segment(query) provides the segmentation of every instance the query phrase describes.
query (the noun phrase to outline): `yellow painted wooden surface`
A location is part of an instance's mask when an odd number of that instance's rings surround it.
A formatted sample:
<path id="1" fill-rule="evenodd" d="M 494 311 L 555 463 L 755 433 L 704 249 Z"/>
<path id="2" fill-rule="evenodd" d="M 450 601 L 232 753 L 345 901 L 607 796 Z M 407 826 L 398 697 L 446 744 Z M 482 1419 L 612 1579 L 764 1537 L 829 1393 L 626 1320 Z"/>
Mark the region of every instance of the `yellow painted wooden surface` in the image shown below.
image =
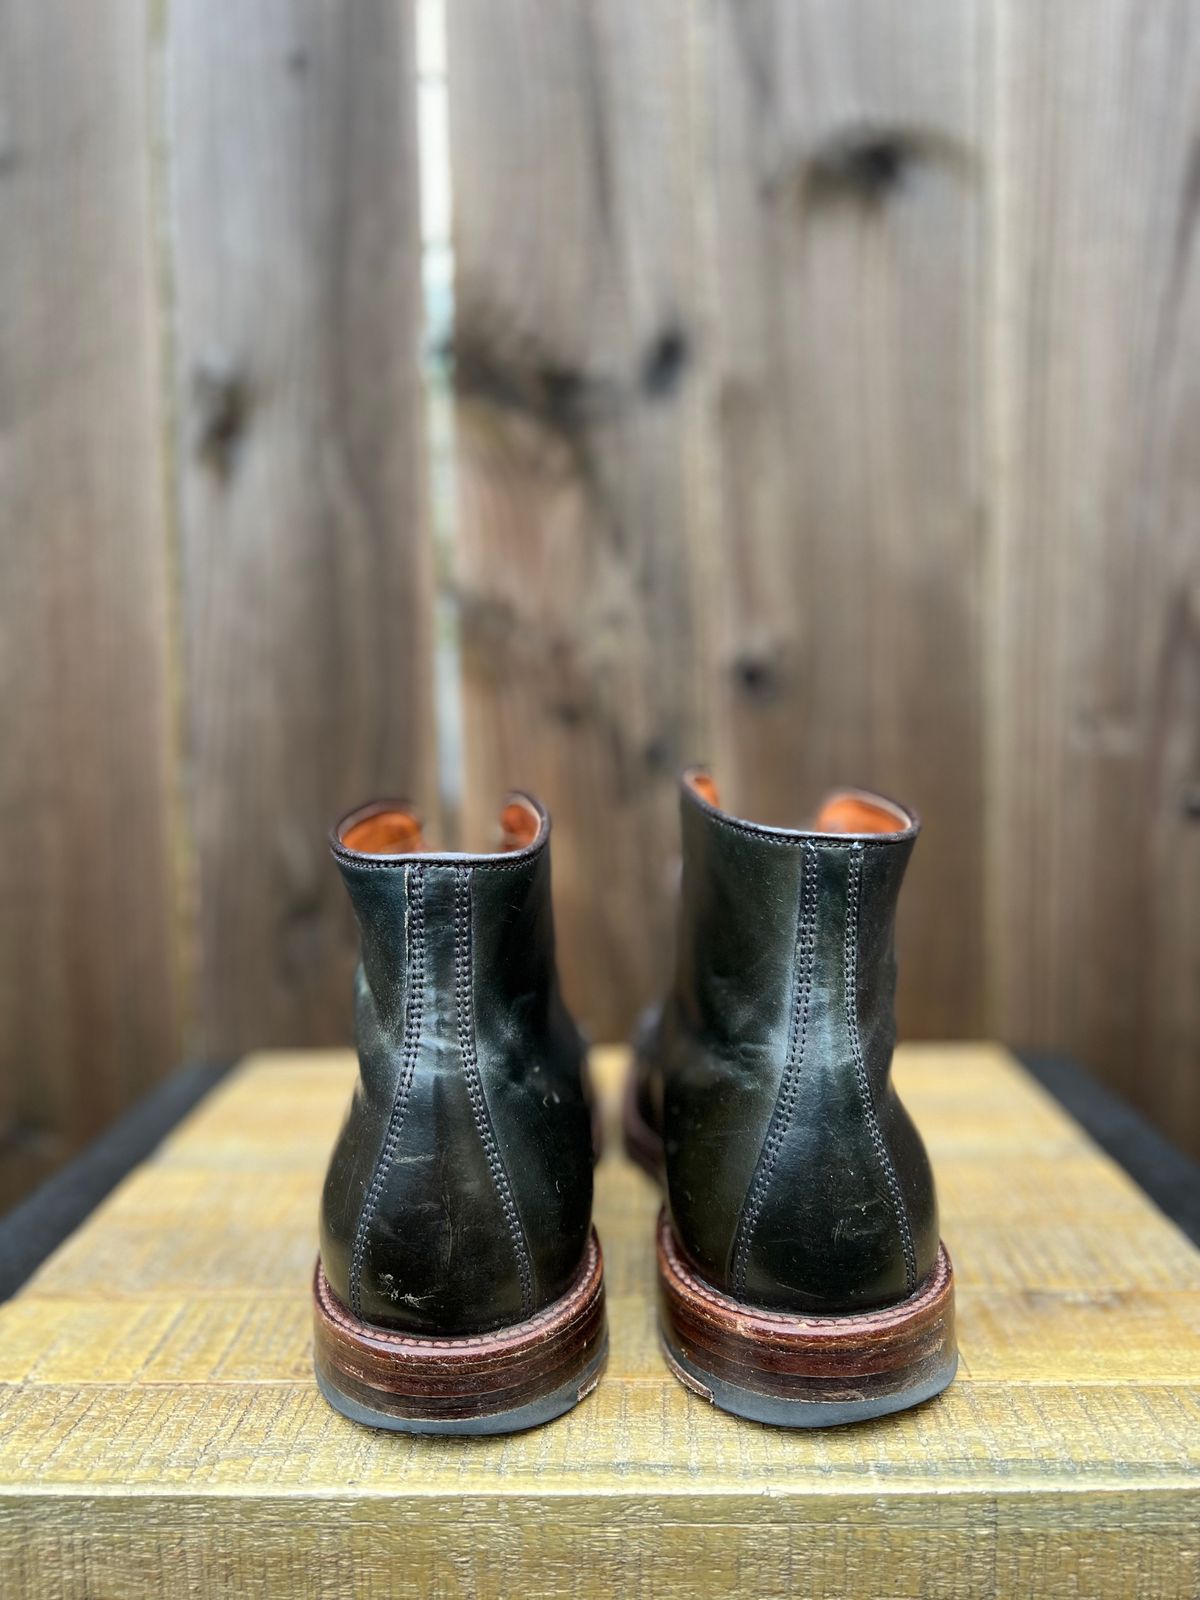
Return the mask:
<path id="1" fill-rule="evenodd" d="M 1000 1049 L 951 1045 L 902 1048 L 897 1078 L 931 1146 L 959 1289 L 961 1376 L 945 1397 L 900 1418 L 812 1435 L 775 1432 L 716 1413 L 669 1378 L 655 1345 L 651 1235 L 657 1195 L 611 1140 L 598 1176 L 597 1217 L 606 1254 L 612 1356 L 599 1390 L 566 1420 L 499 1441 L 423 1440 L 373 1434 L 333 1414 L 310 1381 L 308 1286 L 322 1168 L 354 1071 L 346 1053 L 255 1056 L 119 1189 L 0 1314 L 0 1595 L 45 1597 L 207 1594 L 525 1596 L 544 1595 L 1196 1596 L 1200 1585 L 1200 1256 Z M 620 1051 L 598 1052 L 598 1077 L 610 1100 L 624 1063 Z"/>

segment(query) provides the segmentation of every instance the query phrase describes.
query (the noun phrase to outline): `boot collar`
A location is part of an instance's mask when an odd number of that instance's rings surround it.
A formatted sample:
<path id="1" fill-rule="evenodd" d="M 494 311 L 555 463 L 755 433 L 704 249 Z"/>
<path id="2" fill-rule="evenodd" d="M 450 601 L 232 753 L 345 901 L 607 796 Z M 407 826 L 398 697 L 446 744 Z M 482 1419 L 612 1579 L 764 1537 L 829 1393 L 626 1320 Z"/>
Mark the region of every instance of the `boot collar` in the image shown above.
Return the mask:
<path id="1" fill-rule="evenodd" d="M 539 800 L 523 791 L 512 791 L 504 798 L 498 820 L 500 849 L 489 852 L 432 851 L 426 841 L 420 814 L 409 802 L 397 799 L 379 799 L 352 809 L 335 824 L 330 834 L 330 848 L 336 860 L 345 867 L 401 870 L 407 866 L 516 865 L 533 860 L 545 850 L 550 834 L 550 816 Z"/>
<path id="2" fill-rule="evenodd" d="M 824 798 L 811 827 L 785 828 L 756 823 L 736 816 L 721 806 L 718 791 L 709 771 L 702 766 L 687 769 L 680 778 L 681 803 L 685 811 L 690 807 L 712 823 L 779 845 L 818 844 L 829 848 L 905 843 L 915 839 L 922 825 L 914 809 L 870 790 L 850 787 L 833 791 Z"/>

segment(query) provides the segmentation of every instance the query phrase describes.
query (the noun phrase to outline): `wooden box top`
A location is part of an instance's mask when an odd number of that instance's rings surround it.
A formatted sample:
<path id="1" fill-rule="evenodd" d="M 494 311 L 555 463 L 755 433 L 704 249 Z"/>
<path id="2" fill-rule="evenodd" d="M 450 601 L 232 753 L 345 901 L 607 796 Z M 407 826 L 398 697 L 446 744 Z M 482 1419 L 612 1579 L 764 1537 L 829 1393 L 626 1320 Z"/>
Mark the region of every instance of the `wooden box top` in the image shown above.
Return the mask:
<path id="1" fill-rule="evenodd" d="M 606 1256 L 612 1356 L 598 1391 L 564 1420 L 501 1440 L 427 1439 L 371 1433 L 332 1413 L 311 1380 L 309 1295 L 319 1183 L 356 1069 L 348 1052 L 252 1056 L 98 1210 L 0 1313 L 0 1593 L 38 1596 L 164 1593 L 579 1595 L 723 1593 L 1195 1595 L 1200 1584 L 1200 1254 L 1006 1053 L 987 1044 L 902 1047 L 896 1080 L 930 1147 L 958 1286 L 960 1376 L 945 1396 L 899 1418 L 801 1435 L 736 1421 L 689 1394 L 669 1375 L 657 1349 L 652 1239 L 658 1194 L 622 1154 L 614 1127 L 598 1174 L 596 1217 Z M 596 1076 L 611 1108 L 626 1060 L 621 1050 L 596 1051 Z"/>

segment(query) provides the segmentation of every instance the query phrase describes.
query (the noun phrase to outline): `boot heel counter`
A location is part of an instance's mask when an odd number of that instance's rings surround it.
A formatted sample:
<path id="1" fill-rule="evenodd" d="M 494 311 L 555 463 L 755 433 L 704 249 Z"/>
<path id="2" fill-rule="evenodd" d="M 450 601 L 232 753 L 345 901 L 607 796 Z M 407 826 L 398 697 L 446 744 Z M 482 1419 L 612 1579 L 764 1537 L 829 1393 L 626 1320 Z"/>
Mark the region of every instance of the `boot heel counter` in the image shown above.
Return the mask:
<path id="1" fill-rule="evenodd" d="M 385 1140 L 374 1175 L 364 1195 L 349 1272 L 349 1309 L 362 1321 L 416 1333 L 443 1335 L 478 1332 L 523 1320 L 530 1314 L 534 1290 L 530 1259 L 501 1154 L 486 1121 L 486 1111 L 453 1043 L 427 1035 L 414 1065 L 401 1116 L 395 1122 L 395 1136 Z"/>
<path id="2" fill-rule="evenodd" d="M 475 1333 L 523 1321 L 562 1291 L 577 1270 L 586 1245 L 591 1203 L 588 1121 L 575 1071 L 574 1092 L 549 1063 L 549 1040 L 537 1047 L 514 1026 L 521 1000 L 490 988 L 504 953 L 480 946 L 496 922 L 493 901 L 512 897 L 511 878 L 500 869 L 438 863 L 412 870 L 408 933 L 409 980 L 395 1096 L 371 1180 L 364 1191 L 349 1275 L 351 1312 L 367 1322 L 437 1335 Z M 575 1175 L 579 1160 L 586 1162 L 587 1182 Z"/>
<path id="3" fill-rule="evenodd" d="M 482 1088 L 475 1041 L 469 868 L 442 864 L 411 869 L 407 926 L 408 979 L 398 1079 L 387 1126 L 359 1216 L 350 1273 L 350 1311 L 362 1320 L 432 1334 L 474 1332 L 524 1319 L 532 1305 L 533 1285 L 527 1245 Z"/>
<path id="4" fill-rule="evenodd" d="M 592 1194 L 589 1121 L 585 1107 L 560 1109 L 555 1130 L 548 1130 L 543 1110 L 540 1159 L 526 1159 L 522 1144 L 508 1137 L 508 1103 L 493 1082 L 490 1095 L 472 1069 L 433 1051 L 418 1065 L 410 1097 L 410 1113 L 384 1180 L 363 1247 L 358 1272 L 357 1316 L 370 1323 L 434 1334 L 473 1333 L 524 1321 L 563 1293 L 577 1272 L 589 1237 Z M 529 1123 L 529 1108 L 516 1106 L 515 1113 Z"/>
<path id="5" fill-rule="evenodd" d="M 897 1178 L 889 1156 L 865 1119 L 852 1129 L 835 1130 L 824 1122 L 794 1124 L 752 1218 L 743 1212 L 738 1237 L 743 1247 L 733 1253 L 729 1276 L 730 1292 L 756 1305 L 803 1314 L 825 1315 L 884 1305 L 906 1298 L 919 1282 L 922 1252 L 917 1251 L 910 1227 L 908 1194 Z"/>
<path id="6" fill-rule="evenodd" d="M 915 1290 L 927 1250 L 919 1247 L 911 1211 L 932 1192 L 932 1179 L 921 1142 L 891 1090 L 893 961 L 891 914 L 880 914 L 879 903 L 893 904 L 900 864 L 866 844 L 805 844 L 789 1049 L 772 1120 L 742 1216 L 731 1269 L 734 1292 L 763 1305 L 821 1313 L 872 1307 L 902 1299 Z"/>

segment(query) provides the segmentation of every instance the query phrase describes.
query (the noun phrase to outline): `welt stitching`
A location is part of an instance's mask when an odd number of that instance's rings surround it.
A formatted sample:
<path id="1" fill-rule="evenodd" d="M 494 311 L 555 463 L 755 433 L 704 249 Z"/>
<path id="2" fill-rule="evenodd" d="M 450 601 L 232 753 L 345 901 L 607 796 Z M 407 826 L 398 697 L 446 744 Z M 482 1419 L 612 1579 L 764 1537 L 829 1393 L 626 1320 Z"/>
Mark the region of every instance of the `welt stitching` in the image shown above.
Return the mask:
<path id="1" fill-rule="evenodd" d="M 916 1286 L 915 1252 L 910 1223 L 895 1167 L 883 1136 L 873 1098 L 863 1056 L 858 1020 L 857 989 L 857 944 L 862 882 L 862 857 L 858 852 L 850 860 L 844 954 L 845 1010 L 856 1078 L 872 1144 L 884 1175 L 891 1196 L 904 1256 L 907 1293 L 912 1293 Z"/>
<path id="2" fill-rule="evenodd" d="M 817 902 L 815 849 L 805 840 L 795 945 L 798 957 L 786 1065 L 758 1169 L 738 1227 L 732 1275 L 735 1294 L 744 1294 L 746 1270 L 750 1248 L 782 1146 L 790 1127 L 799 1088 L 807 1034 L 816 946 L 815 929 Z"/>
<path id="3" fill-rule="evenodd" d="M 458 1041 L 474 1120 L 515 1251 L 521 1292 L 523 1317 L 529 1317 L 533 1309 L 533 1281 L 528 1245 L 512 1191 L 511 1182 L 498 1148 L 483 1089 L 477 1056 L 472 998 L 472 961 L 470 868 L 456 868 L 455 898 L 455 986 Z"/>
<path id="4" fill-rule="evenodd" d="M 423 892 L 423 869 L 411 867 L 406 872 L 406 941 L 407 989 L 400 1075 L 385 1137 L 359 1217 L 353 1252 L 350 1279 L 351 1311 L 361 1321 L 361 1288 L 367 1240 L 382 1190 L 396 1153 L 404 1121 L 414 1073 L 420 1037 L 424 995 L 425 955 Z"/>

